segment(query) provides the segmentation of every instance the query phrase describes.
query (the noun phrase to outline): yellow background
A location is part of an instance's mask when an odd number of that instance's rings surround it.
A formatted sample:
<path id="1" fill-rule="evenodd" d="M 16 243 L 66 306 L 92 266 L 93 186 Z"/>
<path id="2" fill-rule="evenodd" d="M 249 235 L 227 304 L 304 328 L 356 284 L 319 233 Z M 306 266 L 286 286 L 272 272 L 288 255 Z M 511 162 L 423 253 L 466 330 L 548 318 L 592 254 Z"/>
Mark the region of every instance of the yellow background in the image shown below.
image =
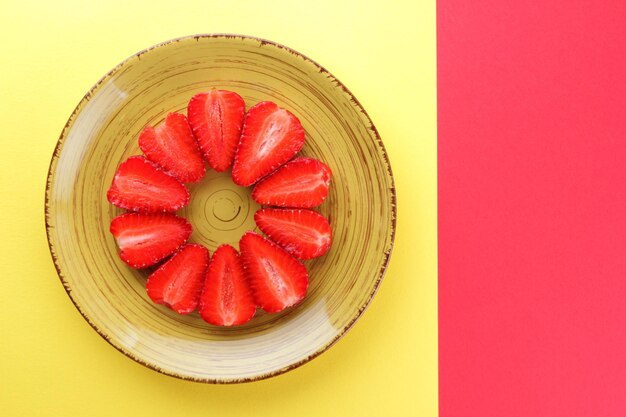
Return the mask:
<path id="1" fill-rule="evenodd" d="M 359 2 L 317 0 L 310 2 L 282 1 L 117 1 L 89 2 L 8 0 L 2 2 L 0 88 L 0 185 L 0 267 L 1 315 L 0 326 L 0 416 L 178 416 L 205 415 L 234 416 L 437 416 L 436 172 L 436 81 L 435 0 Z M 57 277 L 47 248 L 44 224 L 44 190 L 49 161 L 57 139 L 69 115 L 84 93 L 103 75 L 128 56 L 151 45 L 174 37 L 209 32 L 239 33 L 266 38 L 294 48 L 326 67 L 358 97 L 378 128 L 390 157 L 397 185 L 399 215 L 396 242 L 388 272 L 372 304 L 350 332 L 330 350 L 304 366 L 276 378 L 242 385 L 212 386 L 179 380 L 153 372 L 120 354 L 91 329 L 72 304 Z"/>

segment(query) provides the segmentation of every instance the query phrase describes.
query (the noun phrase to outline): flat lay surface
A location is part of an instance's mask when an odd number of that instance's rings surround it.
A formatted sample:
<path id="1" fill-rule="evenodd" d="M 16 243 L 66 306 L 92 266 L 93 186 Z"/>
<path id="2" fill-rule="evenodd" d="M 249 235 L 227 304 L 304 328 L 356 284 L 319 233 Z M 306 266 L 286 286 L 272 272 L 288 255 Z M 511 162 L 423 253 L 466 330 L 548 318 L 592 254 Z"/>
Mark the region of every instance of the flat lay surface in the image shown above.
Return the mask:
<path id="1" fill-rule="evenodd" d="M 0 416 L 218 415 L 327 416 L 577 416 L 622 417 L 626 395 L 624 343 L 625 153 L 625 4 L 620 0 L 529 3 L 482 1 L 315 2 L 305 5 L 286 1 L 186 2 L 184 8 L 165 1 L 85 3 L 66 1 L 28 3 L 8 0 L 0 17 L 3 59 L 0 69 L 0 114 L 2 161 L 0 165 L 1 289 L 5 299 L 0 304 Z M 305 262 L 312 272 L 310 297 L 291 311 L 261 314 L 232 334 L 203 322 L 197 313 L 182 317 L 146 299 L 145 275 L 122 264 L 107 222 L 120 211 L 104 198 L 118 163 L 139 152 L 138 134 L 146 124 L 160 124 L 169 110 L 183 111 L 191 95 L 212 86 L 240 91 L 249 106 L 268 98 L 299 114 L 310 139 L 301 154 L 320 158 L 334 171 L 329 196 L 320 207 L 336 234 L 328 254 Z M 234 186 L 230 174 L 208 170 L 202 182 L 190 186 L 191 202 L 179 212 L 195 225 L 191 239 L 214 251 L 219 243 L 237 245 L 242 234 L 257 227 L 254 216 L 260 204 L 274 205 L 282 179 L 257 190 L 258 203 L 251 199 L 251 187 Z M 156 49 L 137 57 L 136 52 L 175 38 L 208 33 L 239 34 L 270 40 L 298 51 L 325 69 L 258 40 L 216 55 L 204 38 L 177 50 Z M 375 125 L 392 169 L 397 211 L 393 249 L 383 280 L 377 283 L 393 220 L 384 158 L 360 106 Z M 68 271 L 65 288 L 52 259 L 46 235 L 45 188 L 55 195 L 52 228 L 54 235 L 58 266 Z M 226 385 L 191 382 L 157 372 L 197 379 L 229 378 L 236 364 L 241 379 L 283 372 L 288 363 L 302 366 L 260 381 Z M 306 363 L 299 361 L 321 350 L 351 322 L 356 310 L 363 314 L 333 346 Z M 206 345 L 221 356 L 220 366 L 208 366 Z M 246 169 L 237 174 L 243 184 L 255 173 Z M 264 213 L 264 227 L 271 233 L 272 213 Z M 251 62 L 259 75 L 241 77 Z M 75 138 L 56 150 L 61 134 Z M 53 153 L 54 182 L 46 183 Z M 248 343 L 252 334 L 271 343 Z M 377 285 L 377 291 L 365 311 L 361 309 Z M 357 100 L 329 77 L 326 72 L 337 78 Z M 104 74 L 107 80 L 85 95 Z M 116 67 L 130 56 L 131 67 Z M 164 63 L 168 71 L 151 71 Z"/>

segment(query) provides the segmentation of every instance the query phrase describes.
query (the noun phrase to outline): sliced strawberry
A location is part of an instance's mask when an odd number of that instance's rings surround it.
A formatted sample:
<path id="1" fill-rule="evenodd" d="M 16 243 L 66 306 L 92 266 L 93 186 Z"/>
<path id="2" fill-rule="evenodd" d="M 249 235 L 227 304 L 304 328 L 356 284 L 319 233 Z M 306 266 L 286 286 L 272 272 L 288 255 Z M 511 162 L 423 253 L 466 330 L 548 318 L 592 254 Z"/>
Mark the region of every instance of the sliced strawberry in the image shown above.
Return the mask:
<path id="1" fill-rule="evenodd" d="M 175 178 L 165 173 L 143 156 L 132 156 L 120 165 L 114 177 L 107 194 L 108 201 L 115 206 L 129 210 L 141 212 L 173 212 L 187 205 L 189 201 L 190 195 L 186 187 Z"/>
<path id="2" fill-rule="evenodd" d="M 190 237 L 192 230 L 191 225 L 183 218 L 170 214 L 161 213 L 155 214 L 125 213 L 112 220 L 110 227 L 111 234 L 115 237 L 117 244 L 121 250 L 120 256 L 122 260 L 132 267 L 141 268 L 152 266 L 172 253 Z"/>
<path id="3" fill-rule="evenodd" d="M 299 157 L 289 162 L 264 179 L 255 186 L 252 195 L 253 199 L 260 204 L 284 207 L 305 208 L 310 208 L 320 205 L 328 195 L 330 181 L 332 174 L 330 168 L 323 163 L 315 159 L 303 157 Z"/>
<path id="4" fill-rule="evenodd" d="M 287 251 L 296 257 L 303 260 L 315 258 L 323 255 L 329 250 L 332 240 L 332 233 L 330 225 L 324 216 L 312 210 L 294 209 L 276 209 L 266 208 L 256 211 L 254 218 L 260 230 Z"/>
<path id="5" fill-rule="evenodd" d="M 267 239 L 253 232 L 247 232 L 240 241 L 241 258 L 257 304 L 267 312 L 278 312 L 300 302 L 306 294 L 308 283 L 308 273 L 304 265 L 279 246 Z"/>
<path id="6" fill-rule="evenodd" d="M 243 130 L 236 154 L 232 172 L 232 176 L 235 183 L 242 186 L 250 186 L 288 161 L 304 146 L 305 134 L 300 121 L 291 113 L 270 101 L 261 102 L 249 109 L 245 117 Z"/>
<path id="7" fill-rule="evenodd" d="M 245 109 L 245 104 L 243 100 L 237 93 L 223 90 L 212 90 L 212 91 L 195 95 L 188 104 L 188 115 L 189 123 L 202 151 L 210 166 L 216 171 L 221 172 L 225 171 L 232 165 L 237 145 L 239 141 L 242 127 Z"/>
<path id="8" fill-rule="evenodd" d="M 197 307 L 204 282 L 209 261 L 209 252 L 204 246 L 197 244 L 188 244 L 183 246 L 168 260 L 149 276 L 146 287 L 148 296 L 156 303 L 165 305 L 180 314 L 187 314 L 193 312 Z"/>
<path id="9" fill-rule="evenodd" d="M 205 173 L 205 165 L 197 143 L 192 133 L 186 118 L 183 114 L 175 113 L 169 113 L 166 118 L 164 123 L 155 128 L 148 126 L 141 133 L 139 137 L 139 146 L 146 157 L 171 175 L 186 183 L 192 183 L 200 181 Z"/>
<path id="10" fill-rule="evenodd" d="M 200 302 L 199 313 L 204 320 L 211 324 L 222 326 L 231 326 L 245 324 L 255 315 L 256 305 L 247 281 L 239 255 L 231 245 L 221 245 L 214 253 L 209 266 Z"/>

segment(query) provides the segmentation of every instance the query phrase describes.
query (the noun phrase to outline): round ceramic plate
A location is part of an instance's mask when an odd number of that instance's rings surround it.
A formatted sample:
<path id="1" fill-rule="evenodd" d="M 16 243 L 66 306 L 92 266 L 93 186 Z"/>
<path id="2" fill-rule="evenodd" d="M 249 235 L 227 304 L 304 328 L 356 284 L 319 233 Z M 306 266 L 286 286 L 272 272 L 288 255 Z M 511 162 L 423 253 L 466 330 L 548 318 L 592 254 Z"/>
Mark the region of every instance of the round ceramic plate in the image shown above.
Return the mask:
<path id="1" fill-rule="evenodd" d="M 368 305 L 380 284 L 391 253 L 395 229 L 395 193 L 390 164 L 378 133 L 359 102 L 340 82 L 315 62 L 287 47 L 256 38 L 227 35 L 204 35 L 173 40 L 150 48 L 127 59 L 103 77 L 81 100 L 64 128 L 51 161 L 46 192 L 46 226 L 50 250 L 60 278 L 74 304 L 90 325 L 114 347 L 138 362 L 160 372 L 185 379 L 217 383 L 243 382 L 270 377 L 300 366 L 326 350 L 350 328 Z M 144 288 L 148 272 L 129 268 L 119 258 L 116 244 L 109 232 L 110 220 L 122 212 L 108 203 L 105 195 L 118 165 L 130 155 L 140 154 L 136 138 L 144 126 L 159 124 L 169 112 L 185 112 L 188 101 L 194 94 L 216 88 L 239 92 L 248 106 L 270 99 L 298 116 L 306 132 L 306 143 L 301 154 L 323 160 L 333 171 L 330 193 L 319 211 L 329 219 L 334 235 L 332 248 L 325 256 L 305 263 L 311 276 L 308 294 L 301 304 L 274 315 L 259 311 L 253 320 L 241 327 L 225 328 L 208 325 L 195 313 L 183 316 L 150 301 Z M 233 185 L 229 173 L 208 172 L 203 181 L 190 187 L 192 202 L 178 213 L 189 219 L 195 228 L 190 241 L 204 244 L 212 252 L 221 242 L 237 246 L 244 231 L 256 229 L 253 216 L 258 206 L 250 197 L 250 189 Z"/>

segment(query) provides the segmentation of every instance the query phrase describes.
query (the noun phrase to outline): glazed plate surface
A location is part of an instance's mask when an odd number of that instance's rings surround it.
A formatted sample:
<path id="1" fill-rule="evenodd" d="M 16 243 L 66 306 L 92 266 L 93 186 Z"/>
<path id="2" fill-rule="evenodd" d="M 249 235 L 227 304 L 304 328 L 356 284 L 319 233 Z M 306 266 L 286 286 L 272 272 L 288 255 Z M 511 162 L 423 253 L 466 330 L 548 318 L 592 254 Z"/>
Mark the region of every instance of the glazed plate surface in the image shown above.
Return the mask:
<path id="1" fill-rule="evenodd" d="M 90 325 L 114 347 L 143 365 L 172 376 L 204 382 L 223 383 L 243 382 L 270 377 L 297 367 L 325 351 L 351 327 L 374 296 L 389 261 L 395 230 L 395 192 L 388 158 L 376 130 L 361 105 L 341 83 L 319 65 L 289 48 L 256 38 L 227 35 L 203 35 L 174 40 L 157 45 L 127 59 L 102 78 L 80 102 L 62 132 L 50 166 L 46 195 L 46 226 L 51 253 L 60 278 L 74 304 Z M 309 293 L 302 303 L 279 314 L 258 313 L 252 321 L 241 327 L 224 328 L 208 325 L 195 313 L 184 317 L 151 302 L 144 289 L 148 271 L 131 269 L 119 259 L 117 247 L 109 231 L 110 220 L 122 212 L 108 203 L 105 195 L 117 166 L 129 156 L 141 154 L 136 140 L 143 127 L 160 123 L 169 112 L 186 112 L 186 104 L 194 94 L 214 88 L 239 92 L 248 107 L 260 101 L 271 100 L 293 112 L 301 121 L 306 132 L 306 143 L 301 154 L 320 159 L 334 171 L 329 195 L 319 211 L 329 219 L 334 233 L 333 246 L 327 255 L 305 263 L 310 273 Z M 212 252 L 222 242 L 238 247 L 238 240 L 246 230 L 256 230 L 253 217 L 258 205 L 250 199 L 251 189 L 234 185 L 228 173 L 219 174 L 209 169 L 203 181 L 190 187 L 192 198 L 189 206 L 178 212 L 194 225 L 191 241 L 203 244 Z"/>

